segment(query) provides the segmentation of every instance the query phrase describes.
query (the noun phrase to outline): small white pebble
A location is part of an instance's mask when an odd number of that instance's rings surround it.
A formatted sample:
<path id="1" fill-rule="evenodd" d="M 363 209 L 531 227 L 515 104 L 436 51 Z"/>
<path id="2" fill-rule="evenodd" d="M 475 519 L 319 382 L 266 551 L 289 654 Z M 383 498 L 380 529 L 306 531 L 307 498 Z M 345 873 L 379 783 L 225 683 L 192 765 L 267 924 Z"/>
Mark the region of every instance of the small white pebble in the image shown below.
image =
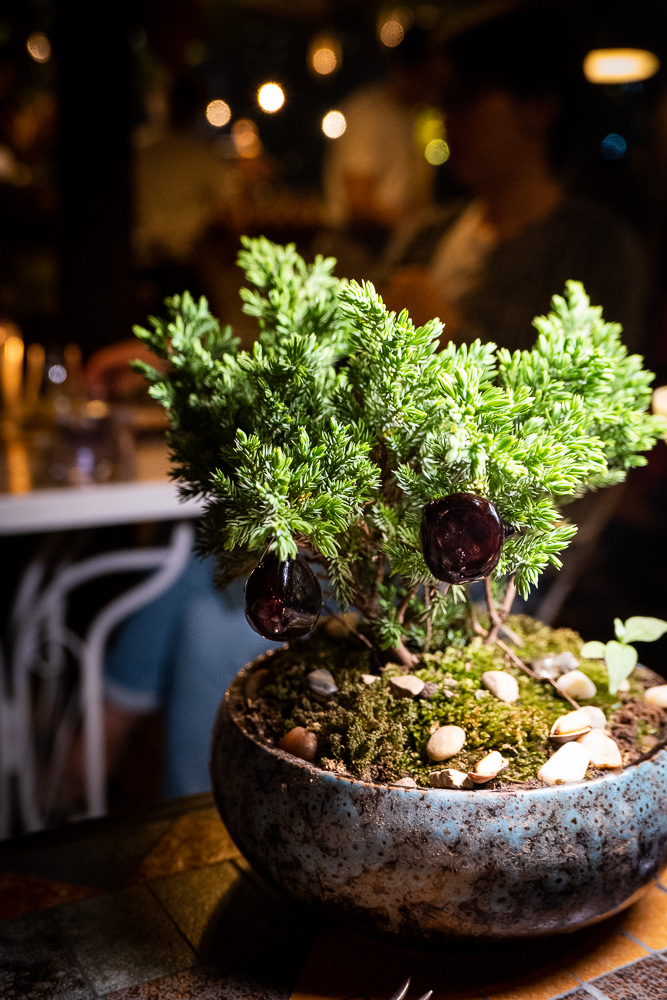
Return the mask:
<path id="1" fill-rule="evenodd" d="M 393 787 L 394 786 L 409 788 L 418 788 L 416 781 L 410 777 L 403 777 L 392 783 Z"/>
<path id="2" fill-rule="evenodd" d="M 587 720 L 589 725 L 595 730 L 605 730 L 607 726 L 607 721 L 603 710 L 595 706 L 584 706 L 578 710 Z"/>
<path id="3" fill-rule="evenodd" d="M 560 747 L 542 766 L 537 773 L 537 777 L 548 785 L 552 785 L 579 781 L 583 779 L 590 762 L 590 757 L 586 748 L 577 742 L 569 742 Z"/>
<path id="4" fill-rule="evenodd" d="M 566 694 L 576 700 L 582 699 L 586 700 L 594 697 L 596 693 L 597 689 L 593 681 L 585 674 L 581 671 L 577 670 L 572 670 L 563 675 L 556 680 L 555 684 L 560 693 Z"/>
<path id="5" fill-rule="evenodd" d="M 647 702 L 661 708 L 667 708 L 667 684 L 650 687 L 645 691 L 644 698 Z"/>
<path id="6" fill-rule="evenodd" d="M 578 738 L 577 742 L 586 749 L 590 757 L 590 765 L 602 769 L 614 769 L 622 767 L 623 763 L 620 750 L 616 742 L 609 736 L 599 729 L 592 729 L 586 734 Z"/>
<path id="7" fill-rule="evenodd" d="M 518 700 L 519 696 L 519 689 L 517 681 L 513 676 L 505 671 L 495 670 L 484 672 L 481 679 L 483 684 L 491 693 L 495 697 L 499 700 L 506 703 L 512 703 Z"/>
<path id="8" fill-rule="evenodd" d="M 378 675 L 364 673 L 360 676 L 362 681 L 365 685 L 370 686 L 380 679 Z"/>
<path id="9" fill-rule="evenodd" d="M 588 716 L 582 709 L 563 714 L 554 723 L 550 732 L 550 738 L 563 742 L 575 739 L 583 734 L 591 728 L 591 724 Z"/>
<path id="10" fill-rule="evenodd" d="M 424 682 L 414 674 L 406 674 L 390 678 L 389 682 L 394 694 L 408 698 L 415 698 L 420 694 L 424 686 Z"/>
<path id="11" fill-rule="evenodd" d="M 497 751 L 492 751 L 479 760 L 468 774 L 468 778 L 474 783 L 485 783 L 491 780 L 507 767 L 510 762 Z"/>
<path id="12" fill-rule="evenodd" d="M 579 664 L 578 658 L 570 651 L 564 651 L 553 656 L 555 666 L 559 669 L 560 674 L 564 674 L 578 668 Z"/>
<path id="13" fill-rule="evenodd" d="M 426 749 L 429 758 L 434 761 L 443 761 L 457 754 L 462 748 L 465 742 L 466 736 L 465 732 L 461 727 L 453 725 L 439 727 L 429 738 Z"/>
<path id="14" fill-rule="evenodd" d="M 438 771 L 431 772 L 429 775 L 429 781 L 432 787 L 456 789 L 469 789 L 473 787 L 473 784 L 465 773 L 453 768 L 449 768 Z"/>

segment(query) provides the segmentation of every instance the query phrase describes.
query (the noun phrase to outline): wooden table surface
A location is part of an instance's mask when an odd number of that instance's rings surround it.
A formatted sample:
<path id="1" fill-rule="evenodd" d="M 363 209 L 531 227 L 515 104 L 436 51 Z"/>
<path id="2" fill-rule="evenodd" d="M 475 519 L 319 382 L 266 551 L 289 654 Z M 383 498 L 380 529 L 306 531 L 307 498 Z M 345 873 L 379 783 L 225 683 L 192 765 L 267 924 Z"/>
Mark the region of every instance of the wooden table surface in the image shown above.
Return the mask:
<path id="1" fill-rule="evenodd" d="M 434 989 L 434 1000 L 553 1000 L 665 1000 L 667 996 L 667 882 L 654 884 L 640 902 L 613 919 L 575 935 L 489 951 L 476 947 L 434 955 L 368 939 L 285 899 L 254 874 L 232 843 L 208 794 L 167 802 L 134 816 L 89 821 L 0 843 L 0 997 L 4 1000 L 283 1000 L 386 1000 L 409 975 L 413 978 L 407 1000 L 416 1000 L 428 989 Z"/>

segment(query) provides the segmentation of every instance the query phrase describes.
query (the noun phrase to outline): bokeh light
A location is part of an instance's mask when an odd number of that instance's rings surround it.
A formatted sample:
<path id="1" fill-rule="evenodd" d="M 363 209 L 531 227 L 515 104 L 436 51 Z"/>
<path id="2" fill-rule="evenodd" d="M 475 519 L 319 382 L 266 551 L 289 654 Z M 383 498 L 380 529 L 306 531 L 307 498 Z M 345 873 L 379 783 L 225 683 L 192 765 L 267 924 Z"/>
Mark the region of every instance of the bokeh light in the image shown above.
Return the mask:
<path id="1" fill-rule="evenodd" d="M 223 127 L 231 120 L 231 108 L 224 100 L 216 99 L 208 103 L 206 110 L 206 117 L 209 123 L 215 127 Z"/>
<path id="2" fill-rule="evenodd" d="M 331 73 L 336 69 L 338 60 L 334 51 L 330 48 L 324 47 L 314 51 L 311 62 L 315 72 L 321 75 L 327 75 Z"/>
<path id="3" fill-rule="evenodd" d="M 380 41 L 387 47 L 392 48 L 398 46 L 403 40 L 405 33 L 403 26 L 399 21 L 393 19 L 384 22 L 381 26 L 379 32 Z"/>
<path id="4" fill-rule="evenodd" d="M 67 372 L 65 367 L 60 364 L 54 364 L 48 368 L 47 376 L 50 382 L 57 385 L 64 383 L 67 377 Z"/>
<path id="5" fill-rule="evenodd" d="M 436 166 L 444 163 L 448 160 L 450 153 L 448 144 L 442 139 L 433 139 L 427 143 L 424 153 L 426 160 L 431 164 Z"/>
<path id="6" fill-rule="evenodd" d="M 333 139 L 340 137 L 345 132 L 347 125 L 345 117 L 340 111 L 332 110 L 325 115 L 322 121 L 322 130 L 327 137 Z"/>
<path id="7" fill-rule="evenodd" d="M 621 158 L 625 153 L 627 149 L 627 142 L 622 136 L 616 133 L 610 133 L 602 140 L 600 148 L 602 157 L 607 160 L 613 160 Z"/>
<path id="8" fill-rule="evenodd" d="M 386 47 L 393 48 L 401 44 L 406 33 L 413 24 L 415 19 L 415 13 L 411 6 L 399 6 L 392 8 L 385 8 L 379 12 L 377 23 L 377 31 L 379 39 Z"/>
<path id="9" fill-rule="evenodd" d="M 584 75 L 589 82 L 607 84 L 629 83 L 644 80 L 653 77 L 660 67 L 659 59 L 655 54 L 647 50 L 625 48 L 623 49 L 598 49 L 590 51 L 585 57 L 583 65 Z"/>
<path id="10" fill-rule="evenodd" d="M 27 38 L 26 46 L 28 53 L 33 60 L 38 63 L 44 63 L 48 62 L 51 56 L 51 46 L 48 37 L 42 32 L 34 32 Z"/>
<path id="11" fill-rule="evenodd" d="M 415 140 L 417 147 L 423 150 L 432 140 L 442 140 L 446 139 L 446 133 L 444 116 L 441 110 L 435 107 L 426 107 L 419 114 L 415 122 L 414 131 Z"/>
<path id="12" fill-rule="evenodd" d="M 342 51 L 340 42 L 337 36 L 330 32 L 316 34 L 310 43 L 308 53 L 308 62 L 311 69 L 318 75 L 328 75 L 340 68 L 342 61 Z"/>
<path id="13" fill-rule="evenodd" d="M 263 85 L 259 88 L 257 97 L 260 108 L 267 113 L 274 113 L 280 109 L 283 105 L 285 100 L 285 96 L 281 87 L 276 82 L 271 82 Z"/>
<path id="14" fill-rule="evenodd" d="M 262 151 L 262 146 L 255 123 L 249 119 L 239 119 L 232 127 L 231 132 L 232 140 L 237 154 L 244 159 L 253 159 L 261 155 Z"/>

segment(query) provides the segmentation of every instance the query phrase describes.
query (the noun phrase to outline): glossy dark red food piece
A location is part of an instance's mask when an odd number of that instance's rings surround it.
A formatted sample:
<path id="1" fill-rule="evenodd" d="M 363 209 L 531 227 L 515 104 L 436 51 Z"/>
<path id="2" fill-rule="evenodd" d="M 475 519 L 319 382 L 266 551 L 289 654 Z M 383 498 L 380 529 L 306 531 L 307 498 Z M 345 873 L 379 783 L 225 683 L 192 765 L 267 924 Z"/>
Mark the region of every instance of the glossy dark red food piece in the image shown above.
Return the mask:
<path id="1" fill-rule="evenodd" d="M 253 629 L 265 638 L 276 641 L 284 641 L 306 635 L 317 622 L 321 611 L 322 597 L 320 585 L 307 562 L 301 557 L 280 561 L 274 553 L 268 552 L 250 576 L 245 585 L 245 609 L 246 619 Z"/>
<path id="2" fill-rule="evenodd" d="M 495 507 L 490 501 L 470 493 L 457 493 L 433 501 L 424 507 L 421 526 L 421 541 L 424 558 L 432 574 L 438 579 L 453 584 L 470 583 L 488 576 L 498 563 L 505 535 L 504 525 Z"/>

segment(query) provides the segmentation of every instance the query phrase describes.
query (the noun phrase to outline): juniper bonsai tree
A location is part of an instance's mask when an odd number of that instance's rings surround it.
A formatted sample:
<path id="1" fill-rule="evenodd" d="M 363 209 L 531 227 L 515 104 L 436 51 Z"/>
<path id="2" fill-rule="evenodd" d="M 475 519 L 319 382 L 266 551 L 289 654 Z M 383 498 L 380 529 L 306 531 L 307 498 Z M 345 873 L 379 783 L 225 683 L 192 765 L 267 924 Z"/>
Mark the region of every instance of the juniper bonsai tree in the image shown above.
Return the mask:
<path id="1" fill-rule="evenodd" d="M 570 280 L 563 296 L 554 296 L 550 314 L 534 320 L 537 336 L 533 350 L 511 353 L 490 343 L 441 346 L 442 324 L 437 319 L 415 328 L 407 312 L 389 313 L 372 284 L 335 279 L 332 258 L 305 263 L 293 247 L 245 238 L 239 260 L 250 286 L 242 291 L 245 312 L 257 319 L 259 336 L 251 351 L 240 350 L 229 326 L 220 328 L 203 298 L 196 303 L 187 292 L 166 300 L 166 314 L 134 332 L 165 364 L 162 371 L 138 361 L 154 397 L 169 411 L 173 472 L 185 496 L 202 496 L 207 503 L 200 524 L 199 547 L 217 557 L 219 582 L 254 571 L 251 591 L 266 589 L 272 609 L 249 620 L 265 635 L 281 640 L 308 630 L 319 614 L 319 590 L 310 567 L 325 581 L 339 609 L 355 608 L 365 620 L 365 639 L 409 666 L 417 653 L 478 629 L 494 643 L 516 591 L 525 596 L 548 564 L 560 567 L 559 556 L 577 530 L 560 512 L 568 501 L 622 480 L 664 431 L 664 421 L 648 412 L 652 374 L 622 346 L 620 325 L 603 321 L 601 308 L 592 306 L 581 284 Z M 476 622 L 465 584 L 485 579 L 489 629 Z"/>

